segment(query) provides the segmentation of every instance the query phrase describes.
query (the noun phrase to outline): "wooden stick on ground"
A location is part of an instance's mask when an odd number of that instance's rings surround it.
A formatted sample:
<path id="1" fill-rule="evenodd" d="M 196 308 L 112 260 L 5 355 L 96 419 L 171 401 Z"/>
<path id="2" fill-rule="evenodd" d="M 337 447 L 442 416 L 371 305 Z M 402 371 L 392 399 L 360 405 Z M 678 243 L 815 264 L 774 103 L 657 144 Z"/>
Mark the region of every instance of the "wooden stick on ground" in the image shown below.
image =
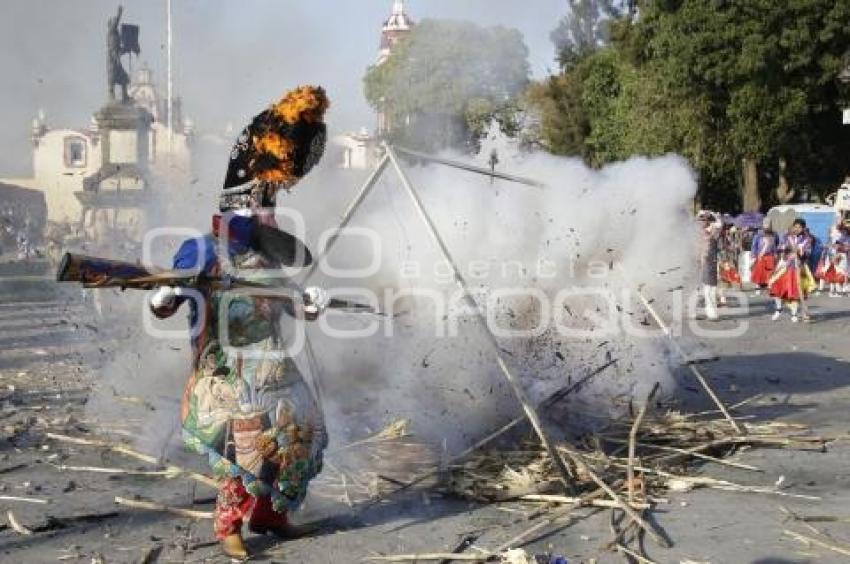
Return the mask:
<path id="1" fill-rule="evenodd" d="M 629 445 L 627 475 L 627 480 L 628 502 L 631 506 L 634 502 L 634 463 L 636 455 L 636 448 L 637 436 L 640 426 L 655 395 L 660 387 L 660 383 L 656 382 L 652 388 L 645 402 L 634 421 L 629 434 Z"/>
<path id="2" fill-rule="evenodd" d="M 791 446 L 795 443 L 814 444 L 822 444 L 827 440 L 821 437 L 796 437 L 790 438 L 786 436 L 756 436 L 751 434 L 744 437 L 728 437 L 719 439 L 689 448 L 685 449 L 677 449 L 673 452 L 679 453 L 661 456 L 655 459 L 655 463 L 664 462 L 672 459 L 679 458 L 683 455 L 691 455 L 706 450 L 722 446 L 738 444 L 760 444 L 770 446 Z M 673 447 L 666 447 L 666 449 L 673 449 Z M 615 438 L 612 442 L 616 442 Z"/>
<path id="3" fill-rule="evenodd" d="M 579 470 L 587 475 L 613 500 L 618 503 L 621 509 L 647 533 L 656 543 L 665 548 L 670 548 L 672 545 L 668 540 L 657 533 L 652 526 L 641 517 L 635 510 L 631 508 L 627 502 L 623 501 L 611 487 L 594 472 L 585 461 L 582 455 L 570 449 L 565 449 L 565 451 Z"/>
<path id="4" fill-rule="evenodd" d="M 575 505 L 550 512 L 547 517 L 534 525 L 515 536 L 498 547 L 494 552 L 500 553 L 513 547 L 520 546 L 523 541 L 544 528 L 554 523 L 560 519 L 569 516 L 570 513 L 576 509 Z M 585 498 L 590 496 L 581 496 Z"/>
<path id="5" fill-rule="evenodd" d="M 17 470 L 24 468 L 28 465 L 25 464 L 15 464 L 15 465 L 7 467 L 0 469 L 0 474 L 3 474 L 16 471 Z"/>
<path id="6" fill-rule="evenodd" d="M 87 472 L 109 474 L 117 474 L 141 476 L 150 476 L 155 477 L 159 476 L 167 478 L 173 478 L 181 475 L 181 472 L 175 468 L 167 470 L 155 471 L 148 471 L 132 470 L 120 468 L 85 466 L 71 466 L 58 464 L 60 465 L 53 465 L 57 470 L 66 471 Z"/>
<path id="7" fill-rule="evenodd" d="M 572 507 L 562 508 L 548 513 L 545 519 L 542 520 L 504 543 L 494 550 L 493 553 L 501 553 L 509 549 L 521 546 L 523 542 L 538 531 L 555 522 L 562 518 L 569 516 L 569 514 L 578 507 L 574 506 Z M 603 496 L 605 493 L 601 488 L 580 496 L 581 505 L 585 505 L 591 501 Z M 619 481 L 617 485 L 619 488 Z"/>
<path id="8" fill-rule="evenodd" d="M 45 504 L 49 503 L 49 499 L 40 498 L 24 497 L 12 496 L 0 495 L 0 500 L 5 501 L 11 501 L 28 503 L 39 504 Z"/>
<path id="9" fill-rule="evenodd" d="M 690 449 L 685 449 L 636 441 L 635 444 L 641 447 L 671 452 L 676 454 L 659 458 L 655 461 L 661 461 L 673 458 L 689 456 L 732 467 L 759 472 L 763 471 L 757 467 L 706 455 L 698 451 L 711 448 L 711 444 L 703 445 Z M 625 444 L 626 441 L 610 438 L 602 438 L 606 442 L 617 444 Z M 730 441 L 722 440 L 720 444 L 728 443 Z"/>
<path id="10" fill-rule="evenodd" d="M 486 561 L 494 555 L 488 554 L 464 554 L 442 553 L 427 553 L 423 554 L 406 554 L 383 556 L 368 556 L 362 560 L 369 561 L 399 562 L 418 561 L 434 561 L 447 560 L 470 561 Z"/>
<path id="11" fill-rule="evenodd" d="M 779 505 L 779 509 L 784 513 L 794 520 L 799 522 L 809 530 L 816 535 L 821 536 L 826 536 L 822 531 L 815 527 L 811 524 L 801 519 L 800 516 L 793 512 L 789 509 L 783 505 Z"/>
<path id="12" fill-rule="evenodd" d="M 644 307 L 650 314 L 653 318 L 658 326 L 669 339 L 673 347 L 694 376 L 736 432 L 741 435 L 746 435 L 745 431 L 730 414 L 725 406 L 698 368 L 688 360 L 687 356 L 673 337 L 672 332 L 649 302 L 640 289 L 638 289 L 637 294 Z"/>
<path id="13" fill-rule="evenodd" d="M 821 497 L 789 493 L 777 490 L 776 488 L 753 486 L 747 486 L 723 480 L 700 476 L 676 476 L 657 471 L 659 475 L 667 477 L 666 487 L 671 490 L 676 491 L 688 491 L 700 487 L 707 487 L 727 491 L 752 493 L 756 493 L 816 501 L 822 501 Z"/>
<path id="14" fill-rule="evenodd" d="M 51 439 L 73 444 L 106 448 L 115 452 L 123 454 L 154 465 L 159 465 L 160 461 L 155 457 L 136 451 L 125 445 L 94 439 L 87 439 L 49 432 L 45 435 Z M 186 470 L 177 466 L 171 465 L 167 465 L 164 471 L 189 478 L 213 488 L 217 488 L 218 484 L 216 480 L 206 475 Z"/>
<path id="15" fill-rule="evenodd" d="M 22 535 L 32 535 L 33 532 L 19 523 L 14 515 L 10 509 L 7 513 L 7 519 L 12 529 L 18 533 Z"/>
<path id="16" fill-rule="evenodd" d="M 631 557 L 638 561 L 641 564 L 656 564 L 655 562 L 649 559 L 644 557 L 637 553 L 627 548 L 623 545 L 619 543 L 615 543 L 615 548 L 626 555 Z"/>
<path id="17" fill-rule="evenodd" d="M 174 507 L 172 507 L 157 503 L 143 500 L 133 500 L 120 497 L 115 497 L 114 502 L 119 505 L 142 509 L 166 512 L 185 517 L 196 519 L 213 519 L 213 512 L 200 511 Z"/>
<path id="18" fill-rule="evenodd" d="M 571 497 L 555 495 L 539 494 L 529 494 L 518 497 L 520 500 L 550 503 L 565 504 L 570 504 L 580 506 L 590 506 L 608 508 L 619 508 L 620 504 L 615 501 L 609 500 L 585 500 L 580 497 Z M 646 503 L 639 503 L 633 502 L 629 505 L 636 509 L 646 509 L 651 506 Z"/>
<path id="19" fill-rule="evenodd" d="M 830 516 L 821 516 L 817 515 L 809 516 L 798 516 L 794 515 L 795 519 L 800 521 L 804 523 L 850 523 L 850 517 Z"/>
<path id="20" fill-rule="evenodd" d="M 746 405 L 755 401 L 763 397 L 764 393 L 758 393 L 734 404 L 728 407 L 729 410 L 735 410 Z M 684 414 L 684 417 L 689 418 L 697 417 L 716 414 L 721 412 L 718 410 L 706 410 L 708 411 L 696 412 L 697 413 Z"/>
<path id="21" fill-rule="evenodd" d="M 850 556 L 850 547 L 834 544 L 789 530 L 784 530 L 782 533 L 800 542 L 821 547 L 846 556 Z"/>

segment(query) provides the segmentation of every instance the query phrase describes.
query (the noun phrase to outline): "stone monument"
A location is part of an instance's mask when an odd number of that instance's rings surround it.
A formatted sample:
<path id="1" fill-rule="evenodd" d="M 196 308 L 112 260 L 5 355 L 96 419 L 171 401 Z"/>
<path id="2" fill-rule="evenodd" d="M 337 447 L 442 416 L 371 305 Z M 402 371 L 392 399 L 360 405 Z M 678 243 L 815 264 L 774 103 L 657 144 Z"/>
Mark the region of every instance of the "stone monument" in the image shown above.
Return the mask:
<path id="1" fill-rule="evenodd" d="M 121 87 L 121 101 L 125 103 L 129 101 L 128 91 L 129 75 L 123 67 L 120 56 L 126 52 L 122 46 L 121 35 L 119 30 L 119 26 L 123 11 L 123 7 L 119 5 L 117 15 L 108 19 L 107 42 L 107 68 L 108 90 L 109 100 L 115 100 L 115 85 Z"/>
<path id="2" fill-rule="evenodd" d="M 153 117 L 149 112 L 133 103 L 128 94 L 129 76 L 121 62 L 121 55 L 139 51 L 137 39 L 138 27 L 120 23 L 123 10 L 119 5 L 117 14 L 108 20 L 107 33 L 107 64 L 108 102 L 94 114 L 92 129 L 97 131 L 101 148 L 99 170 L 83 179 L 83 191 L 74 193 L 82 205 L 84 218 L 90 211 L 93 215 L 99 209 L 108 208 L 116 211 L 121 208 L 138 208 L 147 198 L 145 194 L 149 186 L 148 164 L 150 159 L 150 130 Z M 120 88 L 120 98 L 115 95 L 115 86 Z"/>
<path id="3" fill-rule="evenodd" d="M 134 104 L 128 94 L 129 76 L 121 62 L 121 55 L 139 51 L 137 40 L 127 41 L 127 27 L 132 29 L 131 37 L 138 37 L 138 27 L 124 24 L 118 29 L 124 9 L 119 5 L 117 14 L 108 20 L 107 39 L 108 61 L 107 74 L 109 102 L 93 115 L 100 134 L 102 146 L 102 167 L 98 177 L 112 176 L 117 169 L 132 169 L 140 174 L 146 167 L 149 160 L 149 130 L 153 117 L 150 113 Z M 115 91 L 116 86 L 120 87 L 121 97 L 116 100 Z"/>

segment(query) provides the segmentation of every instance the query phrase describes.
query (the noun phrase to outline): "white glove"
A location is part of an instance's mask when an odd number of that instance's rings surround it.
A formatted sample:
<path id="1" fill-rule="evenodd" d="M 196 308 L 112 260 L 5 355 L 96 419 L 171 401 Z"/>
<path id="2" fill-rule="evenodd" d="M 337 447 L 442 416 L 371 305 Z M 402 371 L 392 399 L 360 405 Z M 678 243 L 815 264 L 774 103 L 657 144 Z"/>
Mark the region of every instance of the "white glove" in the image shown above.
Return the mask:
<path id="1" fill-rule="evenodd" d="M 166 309 L 174 307 L 177 297 L 182 296 L 181 288 L 177 288 L 168 286 L 162 286 L 152 295 L 149 302 L 151 307 L 155 309 Z"/>
<path id="2" fill-rule="evenodd" d="M 323 312 L 330 302 L 330 297 L 327 291 L 319 287 L 312 286 L 305 288 L 303 295 L 305 304 L 304 309 L 305 313 L 313 315 L 317 315 L 322 312 Z"/>

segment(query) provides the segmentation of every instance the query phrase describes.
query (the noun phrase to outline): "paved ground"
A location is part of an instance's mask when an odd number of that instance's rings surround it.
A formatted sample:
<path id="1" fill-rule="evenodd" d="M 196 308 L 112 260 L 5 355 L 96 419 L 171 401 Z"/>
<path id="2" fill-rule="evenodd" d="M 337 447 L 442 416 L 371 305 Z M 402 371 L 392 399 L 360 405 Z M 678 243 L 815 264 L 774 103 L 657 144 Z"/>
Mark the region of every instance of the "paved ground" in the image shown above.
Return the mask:
<path id="1" fill-rule="evenodd" d="M 45 431 L 125 439 L 134 429 L 117 427 L 95 410 L 85 409 L 93 386 L 92 369 L 102 365 L 112 343 L 123 339 L 120 328 L 104 331 L 94 320 L 77 292 L 59 293 L 48 281 L 0 279 L 0 495 L 50 498 L 51 504 L 42 505 L 0 500 L 0 562 L 224 562 L 212 541 L 208 522 L 115 506 L 113 497 L 138 495 L 167 504 L 210 511 L 212 491 L 182 479 L 94 474 L 57 470 L 58 464 L 151 470 L 152 466 L 119 454 L 47 440 Z M 785 490 L 824 498 L 820 502 L 706 490 L 670 495 L 671 504 L 659 506 L 654 519 L 675 544 L 670 550 L 648 545 L 649 555 L 658 562 L 779 563 L 843 561 L 827 550 L 805 547 L 783 535 L 783 528 L 807 532 L 800 524 L 786 522 L 780 504 L 802 514 L 850 516 L 850 447 L 838 441 L 825 452 L 750 450 L 738 458 L 764 470 L 759 474 L 708 464 L 700 470 L 706 475 L 754 485 L 772 485 L 783 475 Z M 817 323 L 792 325 L 789 320 L 770 322 L 764 299 L 756 299 L 750 313 L 716 324 L 719 328 L 746 320 L 750 329 L 740 338 L 710 342 L 719 359 L 704 366 L 719 392 L 730 403 L 764 393 L 746 412 L 761 417 L 803 422 L 822 435 L 845 435 L 850 431 L 850 299 L 819 297 L 811 301 Z M 411 497 L 357 512 L 313 498 L 300 519 L 319 522 L 319 529 L 312 537 L 283 543 L 249 536 L 250 547 L 260 554 L 255 561 L 353 563 L 374 552 L 391 553 L 450 551 L 466 533 L 481 532 L 477 545 L 492 549 L 530 525 L 516 505 L 484 506 L 417 493 Z M 535 541 L 528 552 L 555 551 L 566 555 L 572 562 L 621 562 L 621 558 L 598 551 L 609 537 L 607 515 L 581 516 L 573 524 Z M 815 526 L 850 545 L 850 524 L 828 523 Z M 22 536 L 5 523 L 8 509 L 34 534 Z M 696 407 L 706 402 L 690 383 L 686 402 Z M 127 402 L 124 408 L 127 417 L 151 408 Z"/>

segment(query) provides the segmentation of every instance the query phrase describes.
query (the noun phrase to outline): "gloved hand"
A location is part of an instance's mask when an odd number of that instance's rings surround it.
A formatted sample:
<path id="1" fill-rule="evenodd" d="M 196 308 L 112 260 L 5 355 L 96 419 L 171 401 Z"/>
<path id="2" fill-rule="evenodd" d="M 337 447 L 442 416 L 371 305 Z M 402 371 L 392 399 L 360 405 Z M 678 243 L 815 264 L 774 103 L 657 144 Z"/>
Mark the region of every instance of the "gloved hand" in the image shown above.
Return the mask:
<path id="1" fill-rule="evenodd" d="M 169 309 L 174 307 L 176 303 L 176 299 L 183 294 L 182 289 L 178 287 L 162 286 L 151 296 L 149 302 L 152 309 Z"/>
<path id="2" fill-rule="evenodd" d="M 330 297 L 327 291 L 319 287 L 312 286 L 305 288 L 303 296 L 304 300 L 304 312 L 311 317 L 316 317 L 323 312 L 330 302 Z"/>

